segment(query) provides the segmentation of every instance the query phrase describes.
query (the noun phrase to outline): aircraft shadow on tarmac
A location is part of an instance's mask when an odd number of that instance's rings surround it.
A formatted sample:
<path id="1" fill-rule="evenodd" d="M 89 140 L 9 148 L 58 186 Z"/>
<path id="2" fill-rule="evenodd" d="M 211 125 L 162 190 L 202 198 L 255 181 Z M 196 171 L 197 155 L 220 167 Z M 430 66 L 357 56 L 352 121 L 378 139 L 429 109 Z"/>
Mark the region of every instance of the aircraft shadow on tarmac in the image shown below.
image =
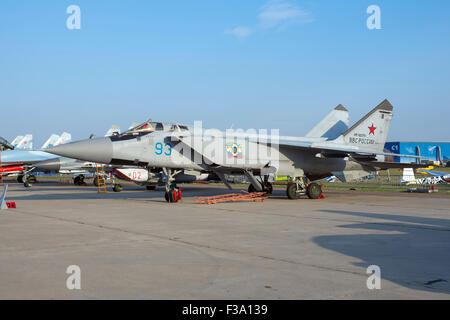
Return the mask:
<path id="1" fill-rule="evenodd" d="M 321 211 L 333 214 L 389 220 L 376 222 L 347 224 L 338 227 L 343 228 L 360 229 L 376 231 L 372 234 L 363 234 L 320 236 L 313 238 L 313 241 L 322 247 L 362 260 L 363 262 L 354 264 L 366 268 L 370 265 L 378 265 L 381 270 L 381 291 L 383 287 L 383 280 L 387 280 L 412 289 L 445 293 L 450 294 L 450 220 L 444 219 L 394 215 L 376 213 L 354 212 L 334 210 L 321 210 Z M 381 231 L 390 232 L 386 234 L 378 233 Z"/>

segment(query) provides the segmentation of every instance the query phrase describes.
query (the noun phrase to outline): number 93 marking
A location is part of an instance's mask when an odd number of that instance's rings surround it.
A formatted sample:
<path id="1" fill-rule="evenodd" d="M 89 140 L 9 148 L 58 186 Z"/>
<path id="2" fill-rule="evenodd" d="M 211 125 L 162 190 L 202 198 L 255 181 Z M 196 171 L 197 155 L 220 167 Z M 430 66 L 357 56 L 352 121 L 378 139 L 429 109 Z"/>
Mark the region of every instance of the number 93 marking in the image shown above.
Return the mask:
<path id="1" fill-rule="evenodd" d="M 155 154 L 158 155 L 162 155 L 164 152 L 164 155 L 169 156 L 170 156 L 172 152 L 172 148 L 170 144 L 166 143 L 164 145 L 160 142 L 159 142 L 155 144 Z"/>

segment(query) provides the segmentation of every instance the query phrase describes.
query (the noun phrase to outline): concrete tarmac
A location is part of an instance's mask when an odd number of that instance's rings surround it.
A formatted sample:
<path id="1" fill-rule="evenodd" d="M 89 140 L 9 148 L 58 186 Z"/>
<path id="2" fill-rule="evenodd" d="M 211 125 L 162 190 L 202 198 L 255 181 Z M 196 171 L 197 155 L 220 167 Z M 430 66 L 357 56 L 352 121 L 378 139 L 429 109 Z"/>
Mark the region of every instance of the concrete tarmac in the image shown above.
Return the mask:
<path id="1" fill-rule="evenodd" d="M 229 192 L 225 188 L 202 185 L 182 185 L 184 200 L 174 204 L 165 203 L 162 190 L 148 191 L 133 185 L 125 185 L 122 193 L 97 194 L 95 186 L 80 187 L 44 181 L 28 189 L 17 183 L 10 183 L 7 201 L 16 201 L 17 209 L 0 211 L 0 299 L 450 299 L 450 196 L 441 194 L 368 193 L 354 191 L 326 192 L 324 200 L 287 200 L 284 190 L 276 190 L 273 196 L 265 202 L 225 203 L 212 205 L 195 204 L 195 196 L 212 195 Z M 66 268 L 75 264 L 81 268 L 81 290 L 68 290 Z M 369 265 L 378 265 L 381 271 L 381 289 L 368 290 L 367 285 Z"/>

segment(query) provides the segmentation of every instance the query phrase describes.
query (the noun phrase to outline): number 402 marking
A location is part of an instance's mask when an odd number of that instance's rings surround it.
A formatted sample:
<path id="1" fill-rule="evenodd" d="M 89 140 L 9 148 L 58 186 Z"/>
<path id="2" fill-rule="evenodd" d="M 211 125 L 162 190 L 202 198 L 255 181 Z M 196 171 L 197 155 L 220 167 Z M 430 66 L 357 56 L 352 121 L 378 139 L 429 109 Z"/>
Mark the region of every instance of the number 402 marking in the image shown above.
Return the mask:
<path id="1" fill-rule="evenodd" d="M 170 156 L 172 151 L 171 145 L 167 143 L 166 142 L 163 147 L 163 144 L 160 142 L 159 142 L 155 144 L 155 151 L 156 155 L 160 155 L 164 153 L 166 156 Z"/>

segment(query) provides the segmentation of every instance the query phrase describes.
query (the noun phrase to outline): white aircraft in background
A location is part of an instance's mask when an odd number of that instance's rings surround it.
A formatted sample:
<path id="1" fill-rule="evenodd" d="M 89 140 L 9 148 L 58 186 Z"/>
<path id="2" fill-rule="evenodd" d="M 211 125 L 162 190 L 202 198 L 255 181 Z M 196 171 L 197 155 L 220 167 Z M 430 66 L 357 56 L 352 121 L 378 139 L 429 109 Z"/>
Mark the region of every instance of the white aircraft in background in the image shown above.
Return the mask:
<path id="1" fill-rule="evenodd" d="M 56 143 L 60 137 L 60 136 L 56 134 L 52 134 L 42 146 L 41 149 L 43 149 L 57 145 L 56 144 Z"/>
<path id="2" fill-rule="evenodd" d="M 18 182 L 23 183 L 27 186 L 29 186 L 37 180 L 34 175 L 28 173 L 33 170 L 33 165 L 44 160 L 55 158 L 55 156 L 40 150 L 32 150 L 28 149 L 29 146 L 32 146 L 32 135 L 27 135 L 19 139 L 17 138 L 13 140 L 19 140 L 17 146 L 12 150 L 2 151 L 1 154 L 2 165 L 0 168 L 0 175 L 4 176 L 13 175 L 18 175 Z M 71 135 L 65 132 L 60 136 L 52 134 L 42 147 L 53 147 L 69 142 L 71 139 Z M 25 145 L 27 148 L 23 148 Z"/>
<path id="3" fill-rule="evenodd" d="M 11 144 L 14 146 L 14 149 L 31 150 L 33 146 L 33 135 L 29 134 L 28 134 L 24 136 L 17 136 L 13 141 Z"/>
<path id="4" fill-rule="evenodd" d="M 15 147 L 13 148 L 17 147 L 18 143 L 25 137 L 23 136 L 17 136 L 12 140 L 11 144 Z"/>
<path id="5" fill-rule="evenodd" d="M 432 175 L 432 177 L 420 178 L 416 178 L 414 172 L 413 168 L 404 168 L 402 177 L 399 181 L 407 185 L 418 184 L 428 185 L 433 184 L 443 184 L 450 183 L 450 173 L 440 172 L 432 170 L 423 169 L 419 169 L 418 172 Z"/>

